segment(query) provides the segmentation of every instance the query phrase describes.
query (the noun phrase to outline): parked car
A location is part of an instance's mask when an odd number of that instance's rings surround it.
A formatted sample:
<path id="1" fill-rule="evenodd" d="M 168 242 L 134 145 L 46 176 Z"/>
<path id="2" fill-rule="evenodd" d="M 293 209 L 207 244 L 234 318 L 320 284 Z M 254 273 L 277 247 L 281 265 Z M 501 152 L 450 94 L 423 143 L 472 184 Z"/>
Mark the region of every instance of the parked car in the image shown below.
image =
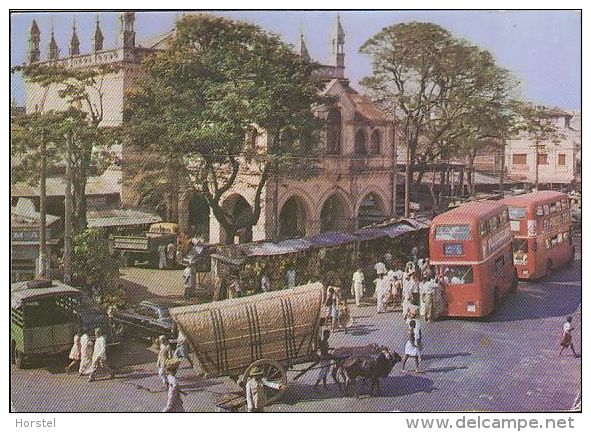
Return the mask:
<path id="1" fill-rule="evenodd" d="M 136 305 L 120 311 L 115 312 L 113 318 L 113 326 L 117 334 L 122 337 L 134 337 L 152 342 L 161 335 L 165 335 L 168 339 L 174 339 L 173 330 L 173 322 L 167 306 L 150 301 L 142 301 Z"/>
<path id="2" fill-rule="evenodd" d="M 101 328 L 109 346 L 118 343 L 111 330 L 106 314 L 89 300 L 82 291 L 57 281 L 45 280 L 35 280 L 26 282 L 18 282 L 11 285 L 11 359 L 20 369 L 32 360 L 45 359 L 50 356 L 55 355 L 67 354 L 72 346 L 74 334 L 78 332 L 92 331 L 97 328 Z"/>

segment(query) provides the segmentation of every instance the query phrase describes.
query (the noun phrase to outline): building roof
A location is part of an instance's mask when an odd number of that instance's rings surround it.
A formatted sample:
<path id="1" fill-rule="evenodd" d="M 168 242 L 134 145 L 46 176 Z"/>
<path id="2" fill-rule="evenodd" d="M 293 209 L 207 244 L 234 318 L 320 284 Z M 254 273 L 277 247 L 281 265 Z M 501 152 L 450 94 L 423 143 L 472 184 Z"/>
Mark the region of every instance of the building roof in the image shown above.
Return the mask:
<path id="1" fill-rule="evenodd" d="M 25 198 L 19 198 L 15 207 L 11 207 L 11 227 L 28 226 L 37 226 L 40 222 L 40 213 L 36 211 L 33 201 Z M 47 226 L 61 219 L 61 218 L 47 213 L 46 220 Z"/>
<path id="2" fill-rule="evenodd" d="M 163 221 L 161 217 L 152 213 L 134 209 L 117 209 L 94 211 L 87 212 L 88 227 L 93 228 L 121 227 L 126 226 L 149 225 Z"/>
<path id="3" fill-rule="evenodd" d="M 381 121 L 383 122 L 392 120 L 393 119 L 381 110 L 366 96 L 358 93 L 352 89 L 352 91 L 348 93 L 350 98 L 354 105 L 356 110 L 360 115 L 369 120 L 377 121 Z"/>
<path id="4" fill-rule="evenodd" d="M 121 169 L 117 167 L 111 167 L 99 176 L 93 176 L 89 177 L 86 187 L 86 195 L 121 195 L 121 186 L 122 176 Z M 39 196 L 39 190 L 38 186 L 33 186 L 25 182 L 19 182 L 11 185 L 11 197 L 34 197 Z M 47 179 L 46 192 L 48 197 L 60 197 L 65 195 L 66 182 L 63 177 L 52 177 Z"/>

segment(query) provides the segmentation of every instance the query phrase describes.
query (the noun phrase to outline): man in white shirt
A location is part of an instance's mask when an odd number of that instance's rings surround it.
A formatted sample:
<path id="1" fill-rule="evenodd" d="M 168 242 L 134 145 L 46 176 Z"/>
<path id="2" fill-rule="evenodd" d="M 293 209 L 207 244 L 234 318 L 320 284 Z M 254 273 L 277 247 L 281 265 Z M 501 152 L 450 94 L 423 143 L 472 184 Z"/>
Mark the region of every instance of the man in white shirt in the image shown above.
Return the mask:
<path id="1" fill-rule="evenodd" d="M 574 356 L 577 356 L 572 341 L 572 331 L 574 330 L 572 324 L 572 317 L 568 316 L 563 326 L 563 330 L 562 337 L 560 342 L 561 348 L 559 355 L 561 357 L 563 352 L 566 348 L 570 348 Z"/>
<path id="2" fill-rule="evenodd" d="M 363 273 L 361 268 L 358 268 L 353 275 L 352 280 L 352 294 L 355 298 L 355 302 L 357 306 L 360 306 L 361 299 L 363 295 L 364 289 L 364 281 L 365 277 Z"/>
<path id="3" fill-rule="evenodd" d="M 246 398 L 247 402 L 247 412 L 263 412 L 267 402 L 265 391 L 265 386 L 278 389 L 281 389 L 282 385 L 265 379 L 263 377 L 263 371 L 255 366 L 251 371 L 245 387 Z"/>
<path id="4" fill-rule="evenodd" d="M 89 378 L 89 382 L 94 381 L 96 372 L 100 368 L 106 369 L 110 374 L 112 380 L 115 376 L 115 372 L 108 363 L 107 359 L 106 344 L 106 337 L 102 333 L 101 328 L 95 328 L 95 339 L 93 355 L 92 360 L 92 371 Z"/>

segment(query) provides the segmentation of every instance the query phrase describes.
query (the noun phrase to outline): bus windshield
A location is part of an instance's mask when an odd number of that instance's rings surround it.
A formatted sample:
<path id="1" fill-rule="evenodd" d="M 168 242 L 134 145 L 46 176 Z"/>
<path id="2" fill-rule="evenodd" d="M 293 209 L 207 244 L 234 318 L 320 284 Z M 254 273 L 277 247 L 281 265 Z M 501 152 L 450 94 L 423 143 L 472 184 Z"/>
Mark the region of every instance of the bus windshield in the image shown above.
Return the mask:
<path id="1" fill-rule="evenodd" d="M 471 240 L 470 229 L 469 225 L 446 225 L 442 226 L 438 226 L 435 231 L 435 240 L 451 240 L 462 241 Z"/>
<path id="2" fill-rule="evenodd" d="M 470 284 L 474 282 L 473 275 L 473 270 L 472 266 L 458 265 L 447 265 L 440 267 L 440 273 L 443 277 L 443 281 L 447 284 L 461 285 L 466 284 Z"/>
<path id="3" fill-rule="evenodd" d="M 520 220 L 524 218 L 525 218 L 525 208 L 521 207 L 509 207 L 508 209 L 509 215 L 509 219 L 514 221 L 515 220 Z"/>

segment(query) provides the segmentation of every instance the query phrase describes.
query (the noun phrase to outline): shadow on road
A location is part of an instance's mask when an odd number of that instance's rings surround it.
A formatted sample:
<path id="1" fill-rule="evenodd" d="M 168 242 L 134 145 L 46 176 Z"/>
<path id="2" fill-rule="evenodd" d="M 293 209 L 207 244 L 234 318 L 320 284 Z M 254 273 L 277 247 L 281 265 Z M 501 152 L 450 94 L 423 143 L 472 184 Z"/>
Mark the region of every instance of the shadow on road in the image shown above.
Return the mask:
<path id="1" fill-rule="evenodd" d="M 473 353 L 466 352 L 462 352 L 460 353 L 438 354 L 430 354 L 422 355 L 422 361 L 438 359 L 436 360 L 445 359 L 449 359 L 459 357 L 465 357 L 473 355 L 471 354 Z"/>
<path id="2" fill-rule="evenodd" d="M 346 330 L 345 334 L 355 336 L 364 336 L 376 331 L 377 329 L 375 325 L 355 324 Z"/>
<path id="3" fill-rule="evenodd" d="M 521 282 L 515 292 L 508 295 L 498 311 L 490 316 L 486 321 L 493 322 L 498 322 L 524 320 L 557 317 L 562 317 L 573 314 L 581 303 L 581 262 L 578 258 L 570 265 L 564 267 L 549 276 L 534 282 Z"/>

